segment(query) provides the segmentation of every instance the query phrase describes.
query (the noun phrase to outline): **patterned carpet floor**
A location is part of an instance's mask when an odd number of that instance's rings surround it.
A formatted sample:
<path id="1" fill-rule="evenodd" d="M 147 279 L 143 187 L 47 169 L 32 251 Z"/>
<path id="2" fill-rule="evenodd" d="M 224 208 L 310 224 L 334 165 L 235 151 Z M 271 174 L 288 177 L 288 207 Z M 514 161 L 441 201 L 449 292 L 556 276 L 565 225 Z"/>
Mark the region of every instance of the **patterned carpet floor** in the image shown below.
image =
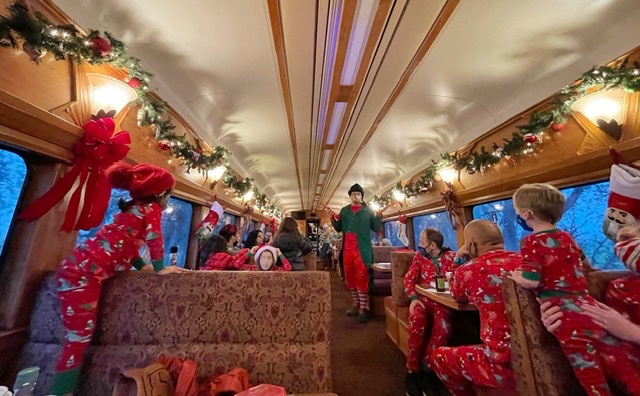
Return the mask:
<path id="1" fill-rule="evenodd" d="M 404 380 L 406 373 L 405 365 L 406 361 L 404 355 L 385 333 L 385 320 L 384 316 L 372 318 L 367 324 L 359 324 L 355 318 L 346 316 L 345 312 L 351 307 L 352 302 L 350 294 L 336 273 L 332 271 L 331 276 L 332 302 L 331 351 L 333 386 L 333 391 L 341 396 L 401 396 L 405 394 L 404 387 Z"/>

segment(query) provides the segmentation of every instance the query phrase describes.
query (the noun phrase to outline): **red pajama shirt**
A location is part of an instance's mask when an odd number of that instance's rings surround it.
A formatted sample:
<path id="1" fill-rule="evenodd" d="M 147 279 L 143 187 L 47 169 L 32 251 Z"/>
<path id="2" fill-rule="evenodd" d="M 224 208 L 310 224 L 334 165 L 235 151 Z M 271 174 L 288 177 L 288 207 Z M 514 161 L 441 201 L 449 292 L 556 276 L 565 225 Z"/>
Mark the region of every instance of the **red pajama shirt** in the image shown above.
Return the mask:
<path id="1" fill-rule="evenodd" d="M 416 305 L 409 319 L 410 323 L 408 341 L 407 368 L 412 371 L 419 371 L 421 359 L 427 367 L 431 367 L 431 352 L 437 348 L 447 344 L 451 335 L 450 312 L 449 308 L 430 299 L 419 297 L 414 289 L 417 284 L 428 284 L 434 281 L 436 272 L 434 260 L 438 261 L 443 274 L 453 270 L 454 266 L 455 251 L 445 251 L 435 259 L 425 258 L 418 252 L 415 256 L 404 278 L 405 291 L 411 300 L 418 299 L 423 305 Z"/>
<path id="2" fill-rule="evenodd" d="M 433 369 L 443 382 L 452 395 L 475 395 L 472 385 L 487 387 L 516 389 L 510 362 L 510 330 L 502 290 L 502 279 L 505 271 L 517 270 L 523 262 L 519 254 L 501 250 L 485 253 L 456 270 L 451 287 L 451 293 L 456 300 L 467 300 L 478 308 L 481 328 L 480 335 L 483 344 L 457 347 L 441 347 L 432 352 Z"/>
<path id="3" fill-rule="evenodd" d="M 70 256 L 63 261 L 56 274 L 57 288 L 65 332 L 65 339 L 62 351 L 56 366 L 56 377 L 52 393 L 59 394 L 65 393 L 64 388 L 73 387 L 67 392 L 74 392 L 82 362 L 83 355 L 91 340 L 95 330 L 98 303 L 102 281 L 122 271 L 130 270 L 133 264 L 139 269 L 144 263 L 137 254 L 142 241 L 147 244 L 156 271 L 163 268 L 163 240 L 161 228 L 162 208 L 156 203 L 142 203 L 133 205 L 127 212 L 116 214 L 113 223 L 103 226 L 94 237 L 74 249 Z"/>
<path id="4" fill-rule="evenodd" d="M 588 294 L 586 287 L 586 279 L 581 269 L 581 251 L 573 239 L 568 233 L 557 229 L 533 234 L 522 239 L 521 252 L 524 260 L 522 268 L 524 278 L 540 281 L 537 291 L 542 299 L 560 307 L 563 313 L 563 319 L 559 328 L 553 333 L 559 341 L 561 346 L 582 386 L 589 395 L 611 395 L 605 374 L 625 386 L 636 394 L 640 394 L 640 381 L 636 380 L 640 364 L 629 357 L 635 355 L 634 346 L 610 336 L 581 310 L 580 305 L 586 303 L 595 304 L 595 299 Z"/>

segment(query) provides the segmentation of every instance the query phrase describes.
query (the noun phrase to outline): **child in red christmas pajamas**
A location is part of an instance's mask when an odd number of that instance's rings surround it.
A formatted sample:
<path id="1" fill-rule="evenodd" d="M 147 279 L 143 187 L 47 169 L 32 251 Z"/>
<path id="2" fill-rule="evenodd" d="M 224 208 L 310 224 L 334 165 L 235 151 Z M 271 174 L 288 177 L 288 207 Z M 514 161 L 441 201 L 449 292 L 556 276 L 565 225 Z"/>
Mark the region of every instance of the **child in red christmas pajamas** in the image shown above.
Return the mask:
<path id="1" fill-rule="evenodd" d="M 505 251 L 502 233 L 495 224 L 487 220 L 473 220 L 464 229 L 465 244 L 458 252 L 457 256 L 462 257 L 466 256 L 473 258 L 455 271 L 451 289 L 452 296 L 458 301 L 472 303 L 477 307 L 480 315 L 480 338 L 484 344 L 455 347 L 441 347 L 432 352 L 433 369 L 453 396 L 476 395 L 472 385 L 484 387 L 516 389 L 510 361 L 510 330 L 502 290 L 503 273 L 519 268 L 522 263 L 522 257 L 517 253 Z"/>
<path id="2" fill-rule="evenodd" d="M 98 304 L 102 281 L 115 275 L 119 272 L 130 270 L 132 266 L 138 269 L 148 269 L 138 254 L 141 243 L 146 243 L 153 261 L 153 270 L 161 274 L 183 272 L 179 267 L 164 267 L 163 240 L 161 226 L 161 216 L 174 184 L 174 178 L 169 172 L 161 168 L 146 164 L 132 166 L 119 162 L 107 170 L 107 176 L 112 187 L 129 190 L 132 200 L 119 202 L 122 212 L 117 214 L 111 224 L 104 225 L 95 236 L 73 250 L 69 257 L 62 262 L 56 274 L 56 278 L 63 322 L 65 329 L 65 339 L 62 351 L 58 359 L 53 384 L 49 394 L 62 395 L 73 393 L 76 387 L 81 368 L 84 353 L 92 338 L 95 331 Z"/>
<path id="3" fill-rule="evenodd" d="M 600 353 L 609 349 L 607 343 L 610 338 L 603 329 L 587 316 L 581 307 L 584 304 L 596 304 L 596 300 L 587 293 L 586 280 L 581 268 L 581 252 L 570 234 L 556 228 L 556 224 L 562 217 L 565 199 L 563 194 L 553 186 L 545 184 L 528 184 L 520 187 L 513 196 L 514 206 L 520 225 L 527 230 L 535 232 L 521 240 L 521 253 L 523 257 L 523 264 L 520 270 L 511 272 L 512 279 L 525 288 L 535 289 L 542 301 L 559 306 L 565 318 L 554 333 L 560 344 L 582 386 L 588 394 L 602 396 L 611 394 L 604 371 L 611 362 L 607 362 L 602 359 Z M 628 374 L 634 363 L 624 355 L 630 353 L 632 345 L 616 341 L 617 349 L 609 355 L 616 361 L 617 370 L 607 373 L 626 385 L 631 378 Z"/>

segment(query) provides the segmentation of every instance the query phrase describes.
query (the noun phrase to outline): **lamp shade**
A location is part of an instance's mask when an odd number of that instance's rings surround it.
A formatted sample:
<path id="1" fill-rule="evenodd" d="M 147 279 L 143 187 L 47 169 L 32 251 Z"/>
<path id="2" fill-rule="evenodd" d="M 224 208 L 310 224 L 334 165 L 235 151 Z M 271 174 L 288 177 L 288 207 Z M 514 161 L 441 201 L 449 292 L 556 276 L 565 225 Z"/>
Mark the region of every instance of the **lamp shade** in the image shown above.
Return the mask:
<path id="1" fill-rule="evenodd" d="M 90 85 L 91 105 L 91 110 L 92 114 L 97 114 L 99 110 L 103 110 L 107 112 L 111 110 L 115 110 L 117 115 L 129 102 L 136 100 L 137 96 L 137 92 L 125 83 L 106 75 L 91 73 L 87 73 L 87 77 Z"/>
<path id="2" fill-rule="evenodd" d="M 456 171 L 452 168 L 448 167 L 440 169 L 437 172 L 440 177 L 441 177 L 442 181 L 448 184 L 452 184 L 455 180 L 456 175 Z"/>
<path id="3" fill-rule="evenodd" d="M 598 120 L 602 120 L 607 123 L 615 120 L 618 125 L 622 124 L 623 109 L 626 92 L 622 89 L 599 91 L 585 96 L 577 100 L 571 107 L 573 111 L 578 111 L 588 118 L 593 124 L 598 125 Z"/>

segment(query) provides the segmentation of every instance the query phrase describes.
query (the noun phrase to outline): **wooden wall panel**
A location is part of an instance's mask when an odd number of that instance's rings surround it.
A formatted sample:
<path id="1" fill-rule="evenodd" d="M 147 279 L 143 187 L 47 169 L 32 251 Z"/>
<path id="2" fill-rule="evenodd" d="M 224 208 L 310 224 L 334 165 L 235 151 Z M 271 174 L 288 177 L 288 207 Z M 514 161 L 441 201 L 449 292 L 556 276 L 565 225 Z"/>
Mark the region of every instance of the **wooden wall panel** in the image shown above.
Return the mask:
<path id="1" fill-rule="evenodd" d="M 51 110 L 66 106 L 75 101 L 74 81 L 75 75 L 73 65 L 68 61 L 56 61 L 50 53 L 42 59 L 40 65 L 35 64 L 24 51 L 3 48 L 0 52 L 0 86 L 6 91 L 46 110 Z"/>

